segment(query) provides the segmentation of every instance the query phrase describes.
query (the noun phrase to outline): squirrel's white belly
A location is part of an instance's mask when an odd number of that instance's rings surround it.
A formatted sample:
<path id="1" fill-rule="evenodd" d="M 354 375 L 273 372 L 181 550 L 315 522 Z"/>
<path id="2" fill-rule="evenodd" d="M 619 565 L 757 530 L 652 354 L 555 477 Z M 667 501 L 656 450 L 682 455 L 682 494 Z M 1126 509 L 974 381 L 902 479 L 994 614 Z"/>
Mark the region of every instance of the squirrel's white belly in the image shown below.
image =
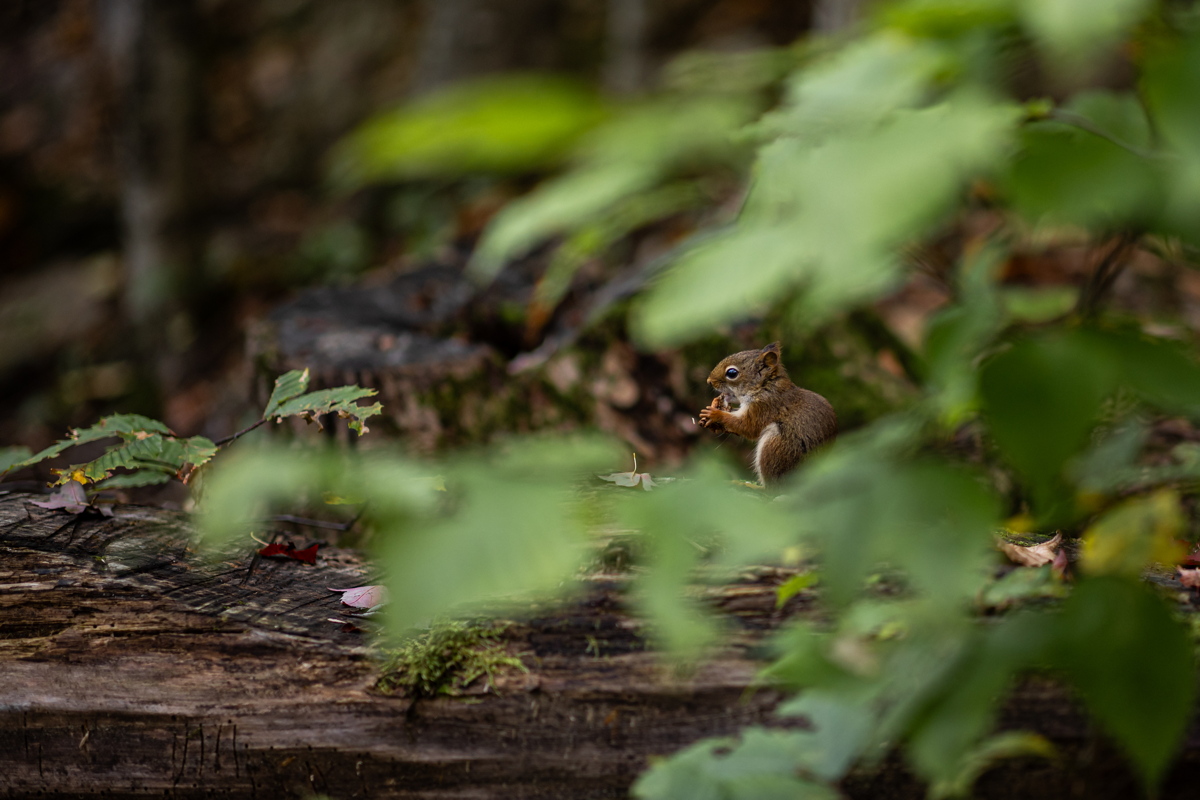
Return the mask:
<path id="1" fill-rule="evenodd" d="M 779 435 L 779 428 L 778 423 L 772 423 L 765 427 L 758 438 L 754 453 L 754 469 L 759 479 L 759 483 L 765 483 L 761 463 L 762 454 L 766 444 Z"/>

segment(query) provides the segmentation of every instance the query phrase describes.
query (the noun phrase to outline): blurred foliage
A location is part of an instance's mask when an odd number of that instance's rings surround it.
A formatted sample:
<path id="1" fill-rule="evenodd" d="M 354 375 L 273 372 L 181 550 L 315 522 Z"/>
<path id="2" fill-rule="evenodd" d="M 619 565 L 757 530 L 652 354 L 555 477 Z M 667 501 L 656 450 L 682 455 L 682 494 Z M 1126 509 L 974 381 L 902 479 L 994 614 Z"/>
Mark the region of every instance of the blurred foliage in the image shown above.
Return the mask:
<path id="1" fill-rule="evenodd" d="M 560 160 L 579 135 L 602 119 L 606 111 L 603 101 L 591 90 L 565 79 L 533 75 L 494 77 L 450 88 L 363 124 L 337 151 L 332 168 L 334 183 L 344 189 L 354 189 L 366 182 L 456 173 L 462 176 L 478 172 L 519 172 Z"/>
<path id="2" fill-rule="evenodd" d="M 1000 275 L 1014 247 L 1063 235 L 1179 254 L 1200 245 L 1200 25 L 1182 5 L 1132 0 L 909 0 L 881 5 L 850 37 L 751 56 L 711 56 L 671 67 L 665 92 L 598 116 L 561 111 L 572 104 L 549 89 L 546 127 L 575 134 L 513 142 L 538 99 L 509 103 L 485 84 L 455 90 L 365 127 L 345 144 L 364 181 L 495 168 L 563 168 L 497 214 L 475 253 L 474 273 L 486 280 L 517 255 L 549 240 L 559 248 L 538 300 L 555 304 L 581 262 L 657 216 L 724 199 L 727 212 L 681 242 L 668 268 L 632 304 L 630 326 L 645 346 L 686 345 L 727 324 L 782 312 L 796 331 L 837 320 L 896 289 L 912 272 L 902 253 L 945 232 L 973 211 L 990 213 L 989 234 L 965 234 L 956 266 L 947 273 L 954 299 L 932 318 L 911 361 L 923 395 L 908 411 L 876 420 L 809 462 L 773 501 L 725 482 L 719 469 L 703 461 L 651 492 L 613 487 L 612 517 L 641 538 L 635 598 L 656 643 L 678 661 L 698 660 L 721 633 L 691 589 L 697 578 L 760 560 L 807 554 L 817 569 L 823 621 L 795 624 L 779 636 L 763 680 L 798 692 L 778 713 L 808 719 L 806 730 L 747 729 L 737 738 L 700 743 L 652 767 L 634 788 L 641 798 L 834 797 L 844 775 L 899 750 L 936 797 L 968 794 L 973 780 L 999 758 L 1052 753 L 1044 739 L 1016 731 L 994 736 L 997 705 L 1014 681 L 1034 669 L 1070 683 L 1152 792 L 1178 748 L 1196 697 L 1192 643 L 1167 602 L 1139 577 L 1155 561 L 1173 559 L 1190 527 L 1200 461 L 1184 444 L 1147 467 L 1147 421 L 1162 415 L 1200 418 L 1200 370 L 1190 349 L 1130 320 L 1107 318 L 1059 289 L 1002 287 Z M 251 454 L 215 473 L 206 503 L 210 536 L 237 536 L 274 501 L 319 487 L 363 496 L 395 601 L 394 630 L 411 630 L 449 611 L 567 588 L 597 515 L 577 482 L 620 465 L 619 456 L 587 443 L 515 440 L 494 453 L 472 453 L 439 466 L 447 491 L 435 491 L 430 466 L 398 458 Z M 1015 510 L 1029 524 L 1086 531 L 1077 581 L 1070 587 L 1046 569 L 997 583 L 992 562 L 993 534 Z M 1059 102 L 1029 97 L 1014 78 L 1022 61 L 1052 78 Z M 1125 89 L 1095 89 L 1089 78 L 1116 60 L 1137 75 Z M 986 432 L 988 445 L 970 464 L 949 442 L 964 430 Z M 746 187 L 744 198 L 710 189 L 732 178 Z M 996 611 L 984 624 L 976 614 L 981 604 Z"/>

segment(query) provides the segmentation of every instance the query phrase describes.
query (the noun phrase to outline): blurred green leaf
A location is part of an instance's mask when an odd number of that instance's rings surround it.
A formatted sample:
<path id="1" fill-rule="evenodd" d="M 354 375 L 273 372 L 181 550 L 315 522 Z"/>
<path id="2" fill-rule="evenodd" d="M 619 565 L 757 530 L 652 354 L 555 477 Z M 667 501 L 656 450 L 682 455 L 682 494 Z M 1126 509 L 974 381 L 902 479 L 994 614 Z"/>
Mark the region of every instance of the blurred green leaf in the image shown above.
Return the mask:
<path id="1" fill-rule="evenodd" d="M 984 347 L 991 341 L 1005 320 L 1005 307 L 998 294 L 994 275 L 1002 264 L 1003 250 L 990 245 L 962 263 L 956 283 L 961 301 L 946 308 L 930 319 L 925 338 L 926 384 L 931 391 L 938 416 L 946 427 L 954 428 L 978 408 L 978 373 L 975 363 Z"/>
<path id="2" fill-rule="evenodd" d="M 1129 333 L 1104 332 L 1094 331 L 1088 335 L 1095 348 L 1092 358 L 1110 363 L 1116 371 L 1120 381 L 1148 403 L 1167 413 L 1184 415 L 1200 420 L 1200 367 L 1193 355 L 1193 349 L 1180 343 Z"/>
<path id="3" fill-rule="evenodd" d="M 761 135 L 793 137 L 808 145 L 818 144 L 836 135 L 862 132 L 882 122 L 897 109 L 911 107 L 928 98 L 930 82 L 946 65 L 946 52 L 929 42 L 885 32 L 852 43 L 805 69 L 796 71 L 788 83 L 785 101 L 781 109 L 767 114 L 753 129 Z"/>
<path id="4" fill-rule="evenodd" d="M 666 99 L 629 108 L 585 138 L 576 152 L 577 169 L 550 180 L 529 195 L 507 205 L 489 225 L 472 260 L 471 270 L 479 279 L 490 279 L 508 260 L 518 257 L 540 242 L 615 212 L 620 203 L 679 175 L 705 167 L 736 165 L 744 160 L 747 147 L 733 141 L 733 134 L 752 117 L 756 105 L 748 98 L 702 97 L 689 99 Z"/>
<path id="5" fill-rule="evenodd" d="M 870 736 L 875 720 L 866 704 L 849 701 L 833 693 L 817 689 L 804 692 L 780 706 L 777 713 L 786 717 L 804 717 L 808 722 L 812 730 L 795 735 L 799 738 L 798 758 L 804 769 L 819 779 L 831 782 L 841 780 L 870 741 Z"/>
<path id="6" fill-rule="evenodd" d="M 782 608 L 793 597 L 802 591 L 819 583 L 819 576 L 816 572 L 810 571 L 794 575 L 776 589 L 776 609 Z"/>
<path id="7" fill-rule="evenodd" d="M 618 512 L 623 525 L 643 532 L 647 571 L 636 580 L 637 605 L 651 624 L 657 642 L 672 658 L 693 660 L 716 638 L 717 630 L 713 619 L 703 611 L 689 591 L 702 557 L 710 552 L 713 560 L 727 567 L 740 566 L 765 557 L 777 557 L 794 539 L 789 536 L 788 517 L 759 493 L 733 487 L 716 464 L 704 462 L 682 478 L 647 494 L 624 498 Z"/>
<path id="8" fill-rule="evenodd" d="M 31 458 L 31 450 L 27 447 L 19 446 L 0 448 L 0 476 L 17 466 L 26 462 Z"/>
<path id="9" fill-rule="evenodd" d="M 902 467 L 889 459 L 872 457 L 872 443 L 864 436 L 854 443 L 843 443 L 821 459 L 811 462 L 795 484 L 795 492 L 784 501 L 804 534 L 819 547 L 822 557 L 822 576 L 826 599 L 841 606 L 859 594 L 868 571 L 881 561 L 901 570 L 917 592 L 958 604 L 975 595 L 982 583 L 985 564 L 991 559 L 991 532 L 999 513 L 995 497 L 971 472 L 930 461 L 906 461 Z"/>
<path id="10" fill-rule="evenodd" d="M 1004 183 L 1015 209 L 1033 223 L 1074 224 L 1109 231 L 1119 226 L 1146 225 L 1158 216 L 1159 200 L 1165 191 L 1160 161 L 1146 149 L 1150 144 L 1149 126 L 1139 100 L 1130 94 L 1094 93 L 1078 95 L 1055 120 L 1028 124 L 1021 132 L 1021 151 Z M 1079 119 L 1079 124 L 1066 124 L 1058 119 Z"/>
<path id="11" fill-rule="evenodd" d="M 1137 23 L 1151 6 L 1150 0 L 1018 0 L 1017 4 L 1021 17 L 1039 43 L 1056 59 L 1059 67 L 1068 72 L 1078 72 L 1088 61 L 1116 43 Z"/>
<path id="12" fill-rule="evenodd" d="M 877 6 L 876 13 L 880 20 L 889 27 L 916 36 L 930 36 L 945 37 L 975 33 L 982 29 L 1005 26 L 1016 18 L 1015 0 L 904 0 Z"/>
<path id="13" fill-rule="evenodd" d="M 511 75 L 474 80 L 450 87 L 367 121 L 339 145 L 333 170 L 336 183 L 349 190 L 367 183 L 408 178 L 457 176 L 480 172 L 512 173 L 548 167 L 560 162 L 579 136 L 602 120 L 608 109 L 594 92 L 570 80 L 551 76 Z"/>
<path id="14" fill-rule="evenodd" d="M 201 501 L 198 530 L 201 542 L 220 548 L 260 528 L 270 509 L 286 501 L 294 502 L 308 494 L 319 497 L 323 492 L 360 497 L 369 505 L 371 518 L 391 529 L 398 529 L 431 512 L 436 496 L 437 479 L 425 470 L 398 457 L 379 453 L 358 457 L 328 449 L 288 447 L 255 447 L 239 446 L 210 468 Z"/>
<path id="15" fill-rule="evenodd" d="M 760 310 L 765 303 L 796 287 L 803 287 L 800 322 L 810 326 L 893 285 L 901 273 L 896 247 L 928 229 L 949 208 L 969 177 L 996 165 L 1017 118 L 1013 108 L 964 95 L 932 107 L 898 113 L 886 123 L 856 135 L 846 135 L 814 147 L 797 139 L 781 138 L 761 148 L 756 178 L 737 229 L 689 252 L 635 307 L 633 323 L 640 338 L 651 346 L 673 345 Z"/>
<path id="16" fill-rule="evenodd" d="M 1038 324 L 1061 318 L 1072 311 L 1077 301 L 1078 293 L 1074 287 L 1065 286 L 1022 287 L 1011 286 L 1000 289 L 999 296 L 1007 315 L 1013 320 Z"/>
<path id="17" fill-rule="evenodd" d="M 1147 792 L 1151 794 L 1180 743 L 1193 712 L 1196 680 L 1193 646 L 1188 633 L 1152 589 L 1139 582 L 1112 577 L 1097 577 L 1081 581 L 1065 604 L 1053 650 L 1054 664 L 1065 670 L 1092 713 L 1126 751 L 1142 775 Z"/>
<path id="18" fill-rule="evenodd" d="M 657 763 L 641 776 L 633 788 L 633 796 L 647 800 L 691 800 L 709 798 L 716 800 L 835 800 L 840 795 L 828 786 L 798 777 L 796 769 L 810 738 L 802 734 L 751 727 L 742 731 L 740 743 L 729 740 L 710 740 L 688 748 L 668 761 Z"/>
<path id="19" fill-rule="evenodd" d="M 434 617 L 514 595 L 542 594 L 565 587 L 586 558 L 587 530 L 575 482 L 592 475 L 599 466 L 616 461 L 618 453 L 599 441 L 526 439 L 503 448 L 500 453 L 466 455 L 447 465 L 445 473 L 448 505 L 439 516 L 383 531 L 379 551 L 392 601 L 386 619 L 397 634 L 427 623 Z"/>
<path id="20" fill-rule="evenodd" d="M 1200 135 L 1200 111 L 1195 100 L 1200 92 L 1200 35 L 1194 34 L 1176 40 L 1162 39 L 1147 51 L 1142 70 L 1141 91 L 1155 128 L 1164 141 L 1178 156 L 1168 173 L 1170 179 L 1165 216 L 1167 226 L 1194 242 L 1200 241 L 1200 229 L 1195 222 L 1200 208 Z"/>
<path id="21" fill-rule="evenodd" d="M 1117 375 L 1094 339 L 1082 331 L 1055 332 L 1020 340 L 987 362 L 982 369 L 980 386 L 984 412 L 996 442 L 1009 462 L 1029 481 L 1042 513 L 1065 513 L 1066 500 L 1055 491 L 1061 489 L 1064 464 L 1085 445 L 1104 399 L 1115 389 Z"/>
<path id="22" fill-rule="evenodd" d="M 1173 565 L 1181 561 L 1186 551 L 1179 540 L 1186 531 L 1186 522 L 1177 493 L 1168 489 L 1162 489 L 1148 496 L 1132 498 L 1107 511 L 1086 530 L 1083 536 L 1080 564 L 1087 573 L 1124 575 L 1136 579 L 1153 563 Z"/>

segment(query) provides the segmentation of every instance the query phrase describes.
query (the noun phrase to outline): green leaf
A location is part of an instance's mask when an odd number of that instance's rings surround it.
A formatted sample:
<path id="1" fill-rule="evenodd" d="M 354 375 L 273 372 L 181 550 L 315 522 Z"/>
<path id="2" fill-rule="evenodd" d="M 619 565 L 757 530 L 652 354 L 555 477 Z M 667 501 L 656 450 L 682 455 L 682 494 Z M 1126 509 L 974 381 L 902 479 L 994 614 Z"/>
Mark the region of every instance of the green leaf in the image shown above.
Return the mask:
<path id="1" fill-rule="evenodd" d="M 0 449 L 0 475 L 3 475 L 18 465 L 22 465 L 29 461 L 31 454 L 29 447 L 19 446 Z"/>
<path id="2" fill-rule="evenodd" d="M 1097 356 L 1110 362 L 1115 366 L 1120 382 L 1130 388 L 1148 403 L 1168 413 L 1186 415 L 1194 419 L 1200 419 L 1200 366 L 1192 355 L 1192 349 L 1180 343 L 1127 333 L 1090 332 L 1090 337 L 1098 351 Z"/>
<path id="3" fill-rule="evenodd" d="M 394 632 L 401 633 L 452 610 L 462 612 L 484 602 L 519 594 L 526 603 L 530 594 L 544 594 L 564 587 L 585 559 L 586 530 L 574 482 L 591 475 L 594 468 L 616 458 L 608 446 L 593 440 L 548 440 L 528 438 L 498 452 L 469 454 L 448 465 L 445 474 L 450 506 L 445 515 L 389 532 L 382 539 L 380 558 L 392 600 L 387 617 Z"/>
<path id="4" fill-rule="evenodd" d="M 1150 149 L 1149 125 L 1141 105 L 1133 95 L 1095 92 L 1076 96 L 1061 114 L 1063 119 L 1079 119 L 1078 125 L 1056 120 L 1028 124 L 1021 132 L 1021 150 L 1003 184 L 1016 210 L 1033 223 L 1074 224 L 1104 231 L 1123 226 L 1148 225 L 1157 215 L 1165 188 L 1161 162 Z"/>
<path id="5" fill-rule="evenodd" d="M 1100 576 L 1081 581 L 1064 606 L 1053 651 L 1053 663 L 1065 671 L 1082 696 L 1088 708 L 1129 755 L 1142 776 L 1147 792 L 1151 794 L 1180 744 L 1193 712 L 1196 692 L 1193 647 L 1189 635 L 1154 591 L 1140 581 Z"/>
<path id="6" fill-rule="evenodd" d="M 633 795 L 644 800 L 692 800 L 697 797 L 719 800 L 836 800 L 840 795 L 829 786 L 799 777 L 795 773 L 811 737 L 793 732 L 750 727 L 744 730 L 739 743 L 727 739 L 709 740 L 685 749 L 671 758 L 653 765 L 633 786 Z"/>
<path id="7" fill-rule="evenodd" d="M 991 534 L 998 512 L 995 496 L 970 472 L 929 461 L 906 462 L 902 467 L 894 461 L 871 457 L 872 442 L 865 436 L 856 441 L 842 443 L 825 457 L 809 463 L 795 486 L 795 492 L 780 504 L 792 513 L 795 525 L 818 547 L 822 557 L 822 580 L 828 600 L 840 606 L 857 596 L 870 569 L 881 561 L 903 571 L 915 591 L 956 604 L 974 596 L 983 582 L 983 567 L 991 559 Z"/>
<path id="8" fill-rule="evenodd" d="M 1094 339 L 1083 332 L 1054 332 L 1021 340 L 983 365 L 980 386 L 984 412 L 994 438 L 1006 458 L 1029 482 L 1042 512 L 1061 514 L 1068 510 L 1058 490 L 1062 487 L 1063 468 L 1068 459 L 1083 448 L 1103 402 L 1116 386 L 1116 375 Z"/>
<path id="9" fill-rule="evenodd" d="M 293 370 L 288 372 L 276 379 L 273 391 L 262 416 L 265 421 L 276 415 L 279 408 L 283 403 L 307 392 L 309 381 L 309 369 L 300 370 Z"/>
<path id="10" fill-rule="evenodd" d="M 202 542 L 215 547 L 221 547 L 257 528 L 272 506 L 284 501 L 294 502 L 307 493 L 319 498 L 324 492 L 361 497 L 376 525 L 385 526 L 388 536 L 404 536 L 415 521 L 429 512 L 435 500 L 438 479 L 405 459 L 381 453 L 359 458 L 328 448 L 238 447 L 209 468 L 200 510 L 198 532 Z"/>
<path id="11" fill-rule="evenodd" d="M 957 283 L 960 303 L 949 306 L 931 319 L 925 338 L 925 355 L 927 370 L 927 383 L 940 418 L 948 428 L 955 428 L 978 408 L 978 373 L 975 363 L 984 347 L 990 342 L 1005 321 L 1004 307 L 997 292 L 995 275 L 1003 262 L 1003 251 L 997 247 L 986 247 L 977 254 L 964 260 L 960 268 Z"/>
<path id="12" fill-rule="evenodd" d="M 335 181 L 348 190 L 366 183 L 410 178 L 458 176 L 482 172 L 518 173 L 554 165 L 562 159 L 579 136 L 601 121 L 607 110 L 601 99 L 588 88 L 565 78 L 540 75 L 509 75 L 468 81 L 427 96 L 366 122 L 338 146 L 334 168 Z"/>
<path id="13" fill-rule="evenodd" d="M 789 81 L 784 105 L 780 110 L 767 114 L 754 128 L 761 134 L 795 137 L 814 145 L 836 135 L 860 132 L 880 124 L 895 110 L 916 105 L 926 99 L 929 84 L 947 65 L 946 52 L 926 41 L 884 32 L 849 44 L 829 57 L 795 73 Z"/>
<path id="14" fill-rule="evenodd" d="M 364 406 L 356 404 L 356 400 L 377 395 L 376 390 L 353 386 L 344 386 L 336 388 L 324 389 L 295 396 L 278 403 L 269 417 L 277 420 L 290 416 L 300 416 L 312 421 L 319 421 L 318 417 L 335 412 L 339 417 L 350 419 L 349 427 L 361 435 L 369 431 L 364 423 L 368 419 L 381 413 L 383 406 L 379 403 Z"/>
<path id="15" fill-rule="evenodd" d="M 819 575 L 814 571 L 795 574 L 776 589 L 776 609 L 782 608 L 793 597 L 802 591 L 815 585 L 819 582 Z"/>
<path id="16" fill-rule="evenodd" d="M 764 557 L 775 558 L 794 540 L 789 534 L 789 521 L 777 505 L 766 503 L 759 493 L 736 489 L 728 481 L 722 469 L 712 462 L 700 462 L 681 479 L 648 493 L 623 493 L 618 511 L 622 525 L 643 532 L 647 570 L 636 579 L 635 602 L 650 624 L 655 641 L 674 659 L 693 660 L 716 638 L 717 629 L 711 616 L 703 612 L 691 590 L 701 558 L 707 555 L 723 566 L 732 567 L 752 563 Z"/>
<path id="17" fill-rule="evenodd" d="M 1178 156 L 1168 173 L 1170 179 L 1164 222 L 1171 229 L 1187 237 L 1193 244 L 1200 240 L 1200 226 L 1195 222 L 1200 208 L 1200 171 L 1200 112 L 1195 101 L 1200 92 L 1200 35 L 1193 34 L 1177 40 L 1163 39 L 1155 42 L 1156 47 L 1148 48 L 1142 72 L 1142 93 L 1156 129 L 1164 141 Z"/>
<path id="18" fill-rule="evenodd" d="M 471 272 L 482 279 L 491 279 L 506 262 L 523 254 L 535 245 L 550 237 L 567 231 L 613 209 L 620 201 L 651 186 L 658 176 L 656 172 L 638 164 L 628 164 L 578 171 L 546 183 L 533 194 L 510 203 L 498 213 L 486 231 L 471 262 Z"/>
<path id="19" fill-rule="evenodd" d="M 798 759 L 806 771 L 822 780 L 834 782 L 843 778 L 870 742 L 872 729 L 876 721 L 867 704 L 849 700 L 834 693 L 817 689 L 806 691 L 781 705 L 778 712 L 781 716 L 806 718 L 812 731 L 795 735 L 800 739 Z"/>
<path id="20" fill-rule="evenodd" d="M 700 168 L 736 164 L 742 160 L 747 147 L 732 140 L 734 133 L 750 119 L 755 109 L 749 98 L 704 97 L 696 98 L 668 98 L 630 108 L 588 136 L 578 149 L 576 169 L 543 184 L 531 194 L 507 205 L 489 225 L 472 259 L 471 272 L 483 281 L 492 278 L 504 264 L 544 240 L 594 222 L 596 218 L 617 212 L 624 202 L 684 173 L 693 173 Z"/>
<path id="21" fill-rule="evenodd" d="M 1151 5 L 1150 0 L 1018 0 L 1018 9 L 1026 25 L 1044 48 L 1055 57 L 1060 68 L 1070 72 L 1076 72 L 1105 49 L 1110 48 L 1143 16 Z"/>
<path id="22" fill-rule="evenodd" d="M 1016 109 L 963 95 L 924 109 L 897 112 L 885 123 L 856 134 L 845 135 L 814 146 L 799 139 L 780 138 L 761 149 L 755 180 L 737 229 L 689 252 L 658 282 L 634 309 L 633 323 L 638 337 L 651 346 L 673 345 L 749 315 L 793 289 L 803 288 L 799 313 L 801 324 L 813 325 L 894 285 L 902 271 L 895 249 L 923 233 L 950 209 L 968 179 L 994 166 L 1002 156 L 1017 119 Z"/>
<path id="23" fill-rule="evenodd" d="M 1177 492 L 1170 489 L 1160 489 L 1150 495 L 1131 498 L 1108 510 L 1089 526 L 1083 535 L 1080 563 L 1086 573 L 1123 575 L 1135 579 L 1141 576 L 1145 569 L 1155 563 L 1173 565 L 1183 560 L 1186 550 L 1180 542 L 1188 527 Z"/>

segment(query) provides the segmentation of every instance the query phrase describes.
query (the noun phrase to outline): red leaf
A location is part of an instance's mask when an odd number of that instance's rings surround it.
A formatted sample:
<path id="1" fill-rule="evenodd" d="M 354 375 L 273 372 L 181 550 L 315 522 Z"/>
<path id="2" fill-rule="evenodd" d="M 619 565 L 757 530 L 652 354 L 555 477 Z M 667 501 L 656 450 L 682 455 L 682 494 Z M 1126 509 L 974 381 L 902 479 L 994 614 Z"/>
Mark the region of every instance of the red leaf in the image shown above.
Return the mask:
<path id="1" fill-rule="evenodd" d="M 260 556 L 267 557 L 282 557 L 294 559 L 315 566 L 317 552 L 319 544 L 315 543 L 304 549 L 299 550 L 290 542 L 286 544 L 271 543 L 257 551 Z"/>
<path id="2" fill-rule="evenodd" d="M 311 565 L 315 565 L 317 552 L 319 545 L 315 543 L 302 550 L 294 550 L 288 555 L 295 559 Z"/>

